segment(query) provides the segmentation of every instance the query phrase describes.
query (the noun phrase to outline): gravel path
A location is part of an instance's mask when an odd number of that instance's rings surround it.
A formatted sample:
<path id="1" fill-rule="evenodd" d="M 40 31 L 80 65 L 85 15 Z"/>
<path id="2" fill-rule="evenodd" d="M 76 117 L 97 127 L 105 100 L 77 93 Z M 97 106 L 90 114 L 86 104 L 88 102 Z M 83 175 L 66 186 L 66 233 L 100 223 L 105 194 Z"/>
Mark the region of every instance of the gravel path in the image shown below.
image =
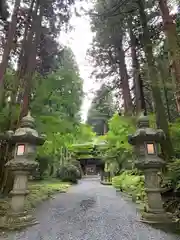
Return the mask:
<path id="1" fill-rule="evenodd" d="M 36 216 L 40 224 L 32 227 L 23 232 L 9 235 L 7 240 L 88 240 L 180 240 L 180 237 L 171 234 L 167 234 L 159 230 L 154 229 L 137 221 L 137 214 L 134 205 L 125 201 L 119 196 L 117 196 L 115 191 L 112 187 L 100 185 L 99 180 L 95 179 L 84 179 L 76 186 L 71 187 L 68 193 L 58 195 L 53 199 L 42 204 L 38 209 Z"/>

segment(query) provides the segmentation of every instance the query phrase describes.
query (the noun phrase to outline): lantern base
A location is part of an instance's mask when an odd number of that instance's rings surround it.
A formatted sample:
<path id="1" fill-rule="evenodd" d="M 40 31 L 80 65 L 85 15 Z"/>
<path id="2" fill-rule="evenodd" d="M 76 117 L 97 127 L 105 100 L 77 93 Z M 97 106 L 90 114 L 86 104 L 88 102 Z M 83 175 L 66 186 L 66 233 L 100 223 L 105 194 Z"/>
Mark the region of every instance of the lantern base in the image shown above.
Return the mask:
<path id="1" fill-rule="evenodd" d="M 169 224 L 173 223 L 172 216 L 171 214 L 164 212 L 155 213 L 151 212 L 145 212 L 145 211 L 141 213 L 141 219 L 140 221 L 144 223 L 153 224 Z"/>
<path id="2" fill-rule="evenodd" d="M 34 217 L 26 212 L 18 213 L 14 213 L 10 212 L 5 215 L 7 216 L 1 217 L 0 222 L 0 227 L 1 229 L 16 230 L 26 227 L 34 225 L 38 223 Z"/>

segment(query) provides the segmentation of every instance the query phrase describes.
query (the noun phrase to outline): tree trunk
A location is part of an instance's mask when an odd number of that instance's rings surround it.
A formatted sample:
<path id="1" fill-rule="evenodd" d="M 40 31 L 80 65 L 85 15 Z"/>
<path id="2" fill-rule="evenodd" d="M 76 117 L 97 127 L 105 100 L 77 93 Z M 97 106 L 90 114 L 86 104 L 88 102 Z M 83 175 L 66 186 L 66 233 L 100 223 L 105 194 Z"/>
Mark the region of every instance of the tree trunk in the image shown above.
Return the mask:
<path id="1" fill-rule="evenodd" d="M 26 22 L 23 38 L 21 49 L 20 56 L 19 54 L 18 67 L 18 75 L 20 75 L 20 70 L 22 67 L 24 60 L 23 58 L 25 54 L 27 38 L 28 38 L 28 30 L 31 31 L 33 23 L 33 10 L 35 2 L 35 0 L 32 0 L 31 3 L 28 13 L 26 20 Z M 39 6 L 37 2 L 36 1 L 35 11 L 34 9 L 34 14 L 37 14 L 38 6 Z M 31 22 L 31 26 L 29 29 L 30 24 Z"/>
<path id="2" fill-rule="evenodd" d="M 133 76 L 135 92 L 136 108 L 136 113 L 137 115 L 141 112 L 143 111 L 146 116 L 147 113 L 146 106 L 143 89 L 143 83 L 142 78 L 140 72 L 140 67 L 136 51 L 136 38 L 133 32 L 132 18 L 129 18 L 128 24 L 129 26 L 130 36 L 131 54 L 132 60 Z"/>
<path id="3" fill-rule="evenodd" d="M 150 39 L 147 21 L 147 17 L 145 13 L 144 2 L 144 0 L 139 0 L 138 2 L 140 17 L 142 25 L 143 32 L 144 50 L 148 66 L 149 76 L 151 83 L 153 98 L 155 104 L 156 118 L 157 123 L 158 127 L 162 129 L 166 135 L 166 139 L 162 144 L 162 148 L 163 154 L 166 160 L 169 160 L 174 154 L 173 148 L 169 133 L 168 122 L 166 117 L 165 110 L 161 96 L 161 92 L 159 87 L 158 74 L 157 68 L 156 68 L 153 54 L 152 43 Z"/>
<path id="4" fill-rule="evenodd" d="M 54 165 L 53 163 L 50 167 L 50 171 L 49 175 L 50 177 L 53 176 L 54 172 Z"/>
<path id="5" fill-rule="evenodd" d="M 1 141 L 0 144 L 0 190 L 1 190 L 3 182 L 4 175 L 5 171 L 5 167 L 4 167 L 6 162 L 5 160 L 5 156 L 6 152 L 7 142 L 3 141 Z"/>
<path id="6" fill-rule="evenodd" d="M 1 190 L 1 191 L 3 194 L 3 195 L 7 196 L 12 189 L 14 180 L 14 176 L 13 176 L 11 171 L 10 171 L 5 167 L 5 163 L 10 159 L 12 159 L 13 155 L 12 157 L 12 152 L 13 146 L 7 142 L 5 146 L 4 144 L 4 147 L 3 152 L 4 150 L 3 159 L 4 163 L 3 165 L 3 169 L 2 173 L 3 172 L 0 184 Z"/>
<path id="7" fill-rule="evenodd" d="M 169 73 L 167 64 L 168 65 L 167 63 L 166 65 L 167 61 L 166 62 L 165 64 L 165 59 L 163 62 L 161 60 L 158 64 L 158 67 L 160 71 L 159 70 L 161 80 L 163 85 L 163 89 L 166 106 L 168 119 L 169 123 L 170 122 L 172 121 L 171 116 L 171 114 L 169 104 L 168 94 L 168 90 L 166 86 L 166 82 L 168 81 L 168 77 Z"/>
<path id="8" fill-rule="evenodd" d="M 129 85 L 129 79 L 127 71 L 127 69 L 125 61 L 125 54 L 123 48 L 123 39 L 124 38 L 120 37 L 120 41 L 116 44 L 118 52 L 119 65 L 120 71 L 121 82 L 123 98 L 124 102 L 124 110 L 126 115 L 132 115 L 133 107 L 132 102 Z"/>
<path id="9" fill-rule="evenodd" d="M 8 126 L 8 129 L 13 129 L 17 124 L 17 119 L 14 119 L 13 116 L 17 108 L 16 103 L 16 98 L 17 98 L 20 86 L 21 70 L 21 66 L 24 64 L 23 59 L 25 48 L 25 46 L 27 39 L 29 27 L 31 23 L 32 17 L 33 9 L 35 2 L 35 0 L 32 0 L 31 3 L 26 20 L 25 31 L 24 29 L 23 39 L 19 56 L 18 65 L 18 69 L 13 82 L 12 84 L 13 84 L 10 101 L 9 108 Z"/>
<path id="10" fill-rule="evenodd" d="M 36 34 L 36 30 L 37 26 L 36 27 L 37 22 L 39 5 L 39 1 L 36 1 L 36 3 L 34 11 L 33 12 L 34 0 L 33 2 L 32 0 L 31 5 L 32 10 L 29 10 L 29 19 L 31 14 L 32 16 L 32 21 L 30 29 L 28 25 L 27 24 L 25 30 L 24 35 L 21 52 L 19 57 L 19 61 L 18 74 L 20 80 L 22 80 L 27 71 L 27 67 L 29 59 L 32 53 L 32 47 L 34 40 L 34 35 Z M 23 81 L 22 81 L 23 83 L 25 82 Z M 30 22 L 30 19 L 29 20 Z"/>
<path id="11" fill-rule="evenodd" d="M 28 41 L 28 45 L 24 46 L 24 55 L 22 55 L 27 57 L 20 67 L 22 67 L 20 72 L 18 74 L 19 78 L 23 77 L 24 82 L 25 81 L 31 81 L 31 78 L 35 68 L 36 58 L 36 53 L 37 39 L 37 35 L 38 37 L 40 33 L 39 22 L 41 23 L 42 15 L 42 11 L 40 11 L 41 15 L 39 14 L 33 21 L 32 25 L 31 30 L 28 35 L 29 38 L 25 42 L 27 43 Z M 12 188 L 13 184 L 13 178 L 12 173 L 6 170 L 3 179 L 3 183 L 2 190 L 5 196 L 6 195 L 7 195 Z M 35 9 L 35 11 L 37 14 L 39 5 Z M 22 79 L 17 79 L 18 83 Z M 9 153 L 12 153 L 12 151 L 9 151 Z M 26 35 L 24 34 L 25 36 L 23 37 L 26 37 L 27 33 Z M 27 103 L 23 103 L 26 104 L 27 107 Z M 7 162 L 7 158 L 6 156 L 6 160 Z M 23 74 L 24 76 L 20 75 Z M 12 101 L 14 100 L 13 98 Z M 8 158 L 9 160 L 9 155 Z"/>
<path id="12" fill-rule="evenodd" d="M 39 15 L 37 15 L 35 22 L 34 29 L 32 29 L 32 31 L 34 30 L 34 37 L 32 43 L 29 41 L 30 46 L 31 44 L 31 52 L 28 58 L 27 64 L 27 68 L 25 73 L 24 74 L 24 86 L 23 101 L 19 120 L 28 113 L 30 103 L 32 84 L 32 78 L 35 71 L 36 65 L 36 59 L 37 47 L 39 43 L 40 39 L 41 29 L 41 25 L 43 10 L 43 6 L 40 6 L 40 11 Z"/>
<path id="13" fill-rule="evenodd" d="M 6 69 L 8 65 L 9 54 L 10 54 L 13 44 L 14 37 L 15 37 L 17 21 L 17 15 L 18 13 L 21 0 L 16 0 L 15 3 L 13 12 L 12 17 L 12 19 L 9 25 L 7 37 L 6 43 L 4 49 L 3 55 L 2 57 L 2 61 L 0 65 L 0 109 L 2 106 L 3 102 L 4 84 L 4 75 L 6 71 Z"/>
<path id="14" fill-rule="evenodd" d="M 175 77 L 176 83 L 176 92 L 175 92 L 177 108 L 178 109 L 178 113 L 180 113 L 180 50 L 178 44 L 178 40 L 176 28 L 176 25 L 174 21 L 172 16 L 170 15 L 169 10 L 167 3 L 167 0 L 158 0 L 162 18 L 163 20 L 164 27 L 164 31 L 166 35 L 167 39 L 168 49 L 171 60 L 172 67 L 174 70 Z"/>

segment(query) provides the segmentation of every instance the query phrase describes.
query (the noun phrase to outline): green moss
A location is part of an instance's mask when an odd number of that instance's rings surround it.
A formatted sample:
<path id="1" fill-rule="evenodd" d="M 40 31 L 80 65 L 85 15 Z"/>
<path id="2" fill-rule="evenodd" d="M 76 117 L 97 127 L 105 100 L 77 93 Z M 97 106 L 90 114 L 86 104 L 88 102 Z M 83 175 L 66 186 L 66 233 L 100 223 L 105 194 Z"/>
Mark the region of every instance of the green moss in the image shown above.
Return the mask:
<path id="1" fill-rule="evenodd" d="M 74 153 L 75 157 L 78 159 L 87 159 L 95 157 L 101 157 L 101 151 L 103 151 L 107 149 L 107 143 L 102 139 L 98 137 L 97 137 L 93 140 L 95 141 L 85 143 L 83 144 L 74 144 L 70 146 L 69 145 L 69 150 Z"/>
<path id="2" fill-rule="evenodd" d="M 59 180 L 53 179 L 54 180 L 39 181 L 35 182 L 31 182 L 28 187 L 29 193 L 25 201 L 25 210 L 31 210 L 37 206 L 37 205 L 43 201 L 48 199 L 48 198 L 52 197 L 53 194 L 57 193 L 66 192 L 70 185 L 69 183 L 61 182 Z M 10 207 L 10 202 L 11 198 L 6 198 L 8 199 L 0 199 L 0 215 L 5 215 Z"/>
<path id="3" fill-rule="evenodd" d="M 25 206 L 26 209 L 30 209 L 35 207 L 41 202 L 51 197 L 53 194 L 62 192 L 66 192 L 70 185 L 69 183 L 59 182 L 61 181 L 56 180 L 52 179 L 54 180 L 46 181 L 34 182 L 30 183 L 28 189 L 30 192 L 26 199 Z"/>
<path id="4" fill-rule="evenodd" d="M 94 156 L 89 154 L 85 155 L 78 155 L 77 158 L 78 160 L 83 159 L 90 159 L 94 158 Z"/>

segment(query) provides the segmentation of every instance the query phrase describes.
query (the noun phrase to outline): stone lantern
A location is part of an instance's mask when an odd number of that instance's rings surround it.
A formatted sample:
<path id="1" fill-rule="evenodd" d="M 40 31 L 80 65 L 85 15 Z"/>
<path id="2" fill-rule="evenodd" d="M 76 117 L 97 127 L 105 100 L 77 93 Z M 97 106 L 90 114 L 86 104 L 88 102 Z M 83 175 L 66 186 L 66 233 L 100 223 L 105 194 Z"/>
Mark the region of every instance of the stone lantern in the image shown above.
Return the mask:
<path id="1" fill-rule="evenodd" d="M 11 228 L 11 224 L 14 228 L 18 228 L 24 226 L 35 223 L 33 220 L 32 216 L 28 215 L 24 210 L 25 197 L 28 193 L 27 186 L 28 181 L 28 177 L 31 171 L 36 168 L 38 164 L 35 160 L 36 156 L 36 149 L 38 145 L 43 145 L 45 141 L 45 136 L 39 136 L 39 135 L 35 128 L 35 120 L 31 116 L 29 112 L 28 115 L 23 118 L 20 123 L 20 126 L 14 133 L 11 137 L 11 142 L 15 145 L 14 150 L 14 158 L 8 162 L 7 162 L 6 166 L 11 170 L 14 175 L 14 182 L 13 189 L 10 193 L 12 197 L 11 202 L 11 207 L 9 212 L 4 220 L 4 227 Z"/>
<path id="2" fill-rule="evenodd" d="M 156 129 L 150 128 L 149 120 L 147 116 L 142 115 L 138 120 L 138 128 L 134 134 L 129 136 L 129 143 L 134 146 L 135 152 L 137 156 L 137 159 L 135 163 L 136 167 L 144 172 L 145 178 L 145 189 L 147 196 L 147 207 L 142 214 L 142 221 L 149 223 L 160 223 L 171 222 L 170 216 L 165 212 L 163 208 L 163 204 L 161 196 L 161 188 L 160 186 L 158 172 L 161 171 L 162 167 L 165 166 L 165 161 L 158 157 L 159 143 L 164 140 L 165 140 L 165 136 L 164 132 L 160 129 Z"/>

